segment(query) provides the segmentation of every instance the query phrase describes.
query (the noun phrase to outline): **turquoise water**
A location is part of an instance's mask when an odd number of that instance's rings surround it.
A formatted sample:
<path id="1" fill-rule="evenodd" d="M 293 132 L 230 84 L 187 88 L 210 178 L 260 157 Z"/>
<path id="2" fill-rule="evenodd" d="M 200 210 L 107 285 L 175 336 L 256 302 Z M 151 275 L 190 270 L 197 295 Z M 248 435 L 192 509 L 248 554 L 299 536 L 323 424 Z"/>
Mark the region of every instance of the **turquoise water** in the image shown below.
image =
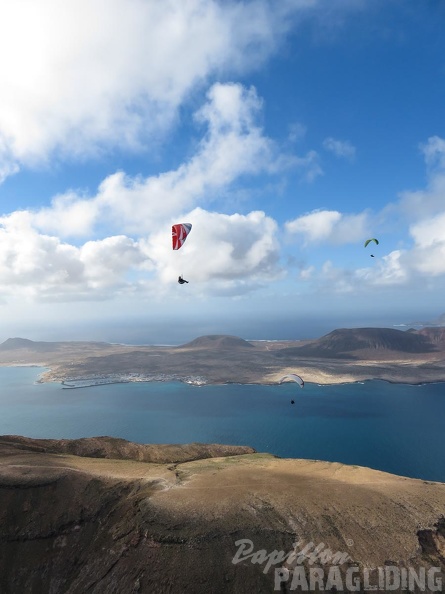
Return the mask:
<path id="1" fill-rule="evenodd" d="M 38 438 L 72 438 L 108 435 L 143 443 L 179 443 L 200 442 L 249 445 L 262 452 L 266 451 L 279 456 L 328 460 L 370 467 L 406 476 L 445 482 L 445 383 L 414 386 L 371 381 L 360 384 L 321 386 L 307 383 L 303 391 L 294 384 L 275 386 L 233 385 L 196 387 L 180 383 L 137 383 L 117 384 L 70 390 L 62 388 L 60 384 L 35 384 L 41 369 L 25 367 L 21 368 L 0 368 L 0 434 L 17 434 Z"/>

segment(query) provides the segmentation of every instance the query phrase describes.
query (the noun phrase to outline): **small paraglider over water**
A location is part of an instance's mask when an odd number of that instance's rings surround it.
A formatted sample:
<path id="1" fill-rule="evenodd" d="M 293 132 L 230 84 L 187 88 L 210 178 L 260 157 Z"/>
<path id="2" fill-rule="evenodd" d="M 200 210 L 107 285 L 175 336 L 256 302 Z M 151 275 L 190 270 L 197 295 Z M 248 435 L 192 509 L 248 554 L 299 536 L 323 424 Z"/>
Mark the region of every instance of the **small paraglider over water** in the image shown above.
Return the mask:
<path id="1" fill-rule="evenodd" d="M 304 381 L 299 375 L 295 374 L 287 374 L 280 379 L 280 384 L 286 381 L 291 381 L 295 382 L 299 384 L 300 388 L 304 388 Z M 292 405 L 296 402 L 292 399 L 290 402 Z"/>
<path id="2" fill-rule="evenodd" d="M 295 374 L 290 374 L 283 376 L 280 380 L 280 384 L 286 381 L 286 380 L 291 381 L 297 382 L 302 389 L 304 386 L 304 381 L 299 375 Z"/>

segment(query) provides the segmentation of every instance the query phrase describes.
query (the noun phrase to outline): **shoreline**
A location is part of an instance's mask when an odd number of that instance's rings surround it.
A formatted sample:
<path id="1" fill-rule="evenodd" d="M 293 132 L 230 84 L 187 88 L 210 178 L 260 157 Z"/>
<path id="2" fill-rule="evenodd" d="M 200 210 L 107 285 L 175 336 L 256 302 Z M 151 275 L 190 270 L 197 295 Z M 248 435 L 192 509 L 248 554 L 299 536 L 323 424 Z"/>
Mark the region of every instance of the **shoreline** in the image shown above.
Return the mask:
<path id="1" fill-rule="evenodd" d="M 296 373 L 307 383 L 323 386 L 349 384 L 379 380 L 402 385 L 422 385 L 445 382 L 445 333 L 443 339 L 431 333 L 427 347 L 423 336 L 406 341 L 406 333 L 384 329 L 341 329 L 315 340 L 245 340 L 235 336 L 223 335 L 202 336 L 184 345 L 172 346 L 142 346 L 77 341 L 52 343 L 36 342 L 18 338 L 5 341 L 0 352 L 0 365 L 14 367 L 41 367 L 38 383 L 61 383 L 64 390 L 126 382 L 180 382 L 195 386 L 236 384 L 279 385 L 282 376 Z"/>
<path id="2" fill-rule="evenodd" d="M 279 381 L 268 381 L 248 382 L 234 381 L 220 382 L 208 380 L 204 378 L 192 379 L 189 377 L 173 377 L 173 376 L 161 378 L 157 377 L 150 378 L 146 377 L 142 378 L 128 378 L 124 376 L 112 380 L 107 377 L 94 377 L 88 378 L 84 377 L 61 379 L 52 379 L 38 378 L 35 383 L 60 383 L 62 389 L 70 390 L 100 386 L 130 383 L 183 383 L 195 387 L 234 385 L 240 385 L 277 386 L 281 385 Z M 395 385 L 418 386 L 433 384 L 445 384 L 445 379 L 424 380 L 416 382 L 408 381 L 402 381 L 398 378 L 394 379 L 375 377 L 348 379 L 332 376 L 331 381 L 324 381 L 305 379 L 305 384 L 317 385 L 321 387 L 326 386 L 348 385 L 353 384 L 363 384 L 366 382 L 376 382 L 380 381 Z M 85 383 L 85 385 L 70 385 L 66 382 L 73 383 Z M 21 367 L 13 365 L 8 366 L 2 365 L 2 367 Z"/>

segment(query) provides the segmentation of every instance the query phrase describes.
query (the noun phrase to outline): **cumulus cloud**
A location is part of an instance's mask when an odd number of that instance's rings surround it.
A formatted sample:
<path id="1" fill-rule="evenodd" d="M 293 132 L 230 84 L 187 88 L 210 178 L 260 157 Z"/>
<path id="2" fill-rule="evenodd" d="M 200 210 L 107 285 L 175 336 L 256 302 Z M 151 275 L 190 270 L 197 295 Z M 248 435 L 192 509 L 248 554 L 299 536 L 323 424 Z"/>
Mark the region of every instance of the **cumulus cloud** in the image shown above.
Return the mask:
<path id="1" fill-rule="evenodd" d="M 261 102 L 253 88 L 248 89 L 236 84 L 216 84 L 209 90 L 207 103 L 196 113 L 196 120 L 207 129 L 189 161 L 174 170 L 146 178 L 140 177 L 132 178 L 121 172 L 111 175 L 102 182 L 96 195 L 89 197 L 71 191 L 55 197 L 50 206 L 35 211 L 25 210 L 12 213 L 0 220 L 3 259 L 1 276 L 8 287 L 27 287 L 32 294 L 75 298 L 91 293 L 92 297 L 114 292 L 136 290 L 142 286 L 149 292 L 151 282 L 155 284 L 158 293 L 176 281 L 179 274 L 188 274 L 181 267 L 186 252 L 188 269 L 193 271 L 195 285 L 202 283 L 201 291 L 229 289 L 240 294 L 281 276 L 276 222 L 261 211 L 228 215 L 207 211 L 201 205 L 209 205 L 214 197 L 242 175 L 263 172 L 275 173 L 286 167 L 301 166 L 297 157 L 280 155 L 275 145 L 265 136 L 257 123 Z M 171 249 L 171 223 L 180 222 L 179 216 L 193 223 L 193 239 L 178 253 Z M 73 237 L 85 241 L 75 245 L 66 241 Z M 90 239 L 106 229 L 107 235 L 101 239 Z M 109 229 L 117 233 L 109 238 Z M 210 279 L 213 284 L 204 286 Z"/>
<path id="2" fill-rule="evenodd" d="M 98 298 L 155 287 L 155 293 L 159 295 L 168 290 L 180 274 L 192 280 L 197 294 L 213 294 L 230 288 L 233 294 L 242 294 L 280 277 L 283 273 L 279 266 L 279 248 L 276 222 L 261 211 L 252 212 L 247 215 L 213 213 L 197 208 L 186 216 L 193 221 L 193 237 L 178 251 L 172 251 L 170 228 L 156 229 L 145 238 L 137 241 L 124 235 L 113 236 L 100 240 L 88 241 L 78 247 L 63 241 L 56 237 L 40 233 L 32 227 L 32 216 L 26 212 L 17 212 L 0 219 L 0 285 L 2 295 L 23 294 L 41 299 L 68 300 Z"/>
<path id="3" fill-rule="evenodd" d="M 277 237 L 277 223 L 261 211 L 255 211 L 246 215 L 236 214 L 228 215 L 211 212 L 198 208 L 186 215 L 186 221 L 193 221 L 193 228 L 190 236 L 180 250 L 174 252 L 171 248 L 171 241 L 162 230 L 151 235 L 147 241 L 145 249 L 154 259 L 159 277 L 164 283 L 175 282 L 179 274 L 183 274 L 186 279 L 191 276 L 194 283 L 211 283 L 201 285 L 200 290 L 211 293 L 212 285 L 224 287 L 237 285 L 241 294 L 253 285 L 266 283 L 279 277 L 282 272 L 278 263 L 280 252 Z"/>
<path id="4" fill-rule="evenodd" d="M 430 216 L 445 211 L 445 140 L 437 136 L 429 138 L 426 143 L 420 144 L 420 149 L 423 154 L 426 166 L 427 174 L 427 185 L 425 189 L 405 191 L 400 194 L 400 199 L 397 209 L 402 211 L 409 219 L 417 219 Z"/>
<path id="5" fill-rule="evenodd" d="M 275 174 L 287 169 L 298 169 L 302 174 L 312 175 L 317 162 L 313 154 L 302 156 L 281 154 L 276 146 L 265 134 L 257 122 L 263 105 L 254 88 L 247 89 L 238 84 L 218 84 L 212 86 L 208 92 L 206 103 L 196 113 L 196 121 L 206 129 L 194 155 L 176 169 L 145 178 L 141 176 L 130 177 L 121 172 L 110 175 L 101 183 L 96 195 L 89 198 L 71 192 L 54 198 L 52 205 L 35 213 L 34 223 L 41 231 L 58 233 L 61 237 L 86 236 L 103 222 L 120 232 L 142 234 L 151 232 L 155 226 L 171 224 L 172 218 L 199 205 L 208 205 L 242 175 L 264 173 Z"/>
<path id="6" fill-rule="evenodd" d="M 300 18 L 315 12 L 321 0 L 284 0 L 278 4 L 269 0 L 224 3 L 213 0 L 168 1 L 164 2 L 113 0 L 64 0 L 23 0 L 17 3 L 4 1 L 0 6 L 0 51 L 3 57 L 0 64 L 2 91 L 0 95 L 0 173 L 3 177 L 16 171 L 19 165 L 38 166 L 52 158 L 87 158 L 107 150 L 138 150 L 170 127 L 177 117 L 178 109 L 192 92 L 222 72 L 235 74 L 257 67 L 275 51 L 286 34 Z"/>
<path id="7" fill-rule="evenodd" d="M 316 210 L 301 216 L 291 221 L 285 222 L 285 228 L 288 233 L 292 235 L 302 235 L 304 239 L 305 244 L 327 242 L 338 244 L 349 243 L 354 243 L 363 239 L 367 234 L 366 230 L 369 226 L 369 215 L 365 212 L 357 214 L 344 214 L 337 211 L 323 210 Z"/>
<path id="8" fill-rule="evenodd" d="M 333 153 L 336 157 L 345 158 L 349 160 L 353 160 L 356 154 L 356 148 L 348 141 L 344 141 L 335 139 L 331 137 L 327 137 L 323 142 L 323 148 L 328 151 Z"/>
<path id="9" fill-rule="evenodd" d="M 372 266 L 351 270 L 336 266 L 331 262 L 327 262 L 319 269 L 306 276 L 304 280 L 310 280 L 316 286 L 326 286 L 329 282 L 329 291 L 346 292 L 356 291 L 361 292 L 373 288 L 396 287 L 412 286 L 417 287 L 421 286 L 425 287 L 434 286 L 434 280 L 445 276 L 445 211 L 435 216 L 424 219 L 409 227 L 409 233 L 413 243 L 409 248 L 393 250 L 380 256 L 374 260 Z"/>
<path id="10" fill-rule="evenodd" d="M 409 249 L 392 251 L 382 262 L 374 275 L 374 283 L 392 283 L 397 284 L 411 282 L 428 282 L 429 279 L 445 275 L 445 140 L 435 135 L 420 145 L 425 160 L 427 175 L 427 184 L 425 189 L 403 192 L 400 197 L 400 201 L 396 206 L 396 210 L 400 210 L 412 221 L 409 227 L 409 235 L 412 240 L 412 244 Z"/>
<path id="11" fill-rule="evenodd" d="M 1 294 L 6 295 L 24 294 L 30 297 L 47 298 L 55 300 L 104 297 L 104 289 L 119 291 L 125 287 L 125 273 L 146 261 L 147 257 L 137 242 L 125 236 L 109 237 L 103 240 L 90 241 L 79 247 L 62 242 L 58 237 L 41 234 L 33 228 L 30 214 L 26 212 L 17 212 L 0 219 L 0 278 Z"/>
<path id="12" fill-rule="evenodd" d="M 357 272 L 357 278 L 364 280 L 371 285 L 407 285 L 411 283 L 421 286 L 430 284 L 431 280 L 445 275 L 445 212 L 439 215 L 421 221 L 410 227 L 409 233 L 414 243 L 410 248 L 402 250 L 394 250 L 382 257 L 375 267 Z"/>
<path id="13" fill-rule="evenodd" d="M 291 235 L 298 235 L 303 238 L 306 245 L 327 242 L 340 244 L 350 242 L 355 243 L 373 235 L 377 225 L 390 225 L 393 216 L 403 212 L 408 220 L 407 232 L 409 239 L 404 241 L 404 248 L 387 250 L 385 242 L 381 241 L 375 258 L 369 266 L 356 269 L 343 267 L 334 261 L 328 261 L 318 267 L 308 266 L 300 275 L 300 280 L 309 283 L 319 290 L 331 292 L 365 292 L 371 289 L 379 289 L 409 287 L 438 287 L 445 279 L 445 141 L 436 135 L 420 145 L 425 162 L 427 175 L 427 183 L 425 188 L 401 193 L 399 202 L 373 215 L 367 212 L 356 214 L 344 214 L 334 210 L 317 210 L 299 217 L 285 224 L 286 231 Z M 398 221 L 398 225 L 402 225 L 405 220 Z"/>
<path id="14" fill-rule="evenodd" d="M 62 236 L 83 236 L 91 234 L 99 213 L 97 206 L 94 200 L 82 199 L 74 191 L 70 191 L 65 194 L 57 196 L 53 199 L 50 207 L 44 207 L 33 214 L 33 223 L 35 227 L 43 231 L 55 232 Z"/>
<path id="15" fill-rule="evenodd" d="M 101 183 L 96 195 L 89 198 L 72 192 L 54 197 L 51 206 L 35 212 L 34 224 L 42 230 L 56 232 L 62 236 L 85 236 L 91 233 L 100 222 L 106 221 L 109 226 L 137 234 L 149 233 L 156 226 L 170 222 L 171 217 L 191 209 L 200 201 L 210 202 L 217 191 L 228 186 L 241 175 L 279 168 L 279 156 L 273 144 L 262 132 L 256 121 L 262 104 L 254 89 L 248 89 L 236 84 L 216 84 L 209 90 L 206 104 L 196 113 L 196 120 L 207 128 L 192 157 L 176 169 L 145 178 L 141 176 L 131 177 L 122 172 L 113 173 Z"/>

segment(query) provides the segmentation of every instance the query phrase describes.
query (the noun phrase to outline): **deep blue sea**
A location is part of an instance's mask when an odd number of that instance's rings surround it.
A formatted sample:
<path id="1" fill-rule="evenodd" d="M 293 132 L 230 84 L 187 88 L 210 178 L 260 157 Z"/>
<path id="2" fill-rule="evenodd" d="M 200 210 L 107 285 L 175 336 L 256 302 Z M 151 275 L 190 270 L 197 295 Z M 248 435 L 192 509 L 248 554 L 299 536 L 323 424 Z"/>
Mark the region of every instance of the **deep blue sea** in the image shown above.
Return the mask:
<path id="1" fill-rule="evenodd" d="M 76 389 L 63 389 L 60 384 L 37 384 L 36 380 L 43 369 L 32 367 L 0 367 L 0 434 L 15 434 L 38 438 L 74 438 L 105 435 L 119 437 L 141 443 L 180 443 L 199 442 L 249 445 L 261 452 L 267 452 L 283 457 L 318 459 L 365 466 L 405 476 L 445 482 L 445 383 L 414 386 L 375 381 L 354 384 L 323 386 L 307 383 L 303 389 L 292 383 L 273 386 L 239 385 L 204 386 L 198 387 L 180 383 L 132 383 L 107 385 Z"/>

